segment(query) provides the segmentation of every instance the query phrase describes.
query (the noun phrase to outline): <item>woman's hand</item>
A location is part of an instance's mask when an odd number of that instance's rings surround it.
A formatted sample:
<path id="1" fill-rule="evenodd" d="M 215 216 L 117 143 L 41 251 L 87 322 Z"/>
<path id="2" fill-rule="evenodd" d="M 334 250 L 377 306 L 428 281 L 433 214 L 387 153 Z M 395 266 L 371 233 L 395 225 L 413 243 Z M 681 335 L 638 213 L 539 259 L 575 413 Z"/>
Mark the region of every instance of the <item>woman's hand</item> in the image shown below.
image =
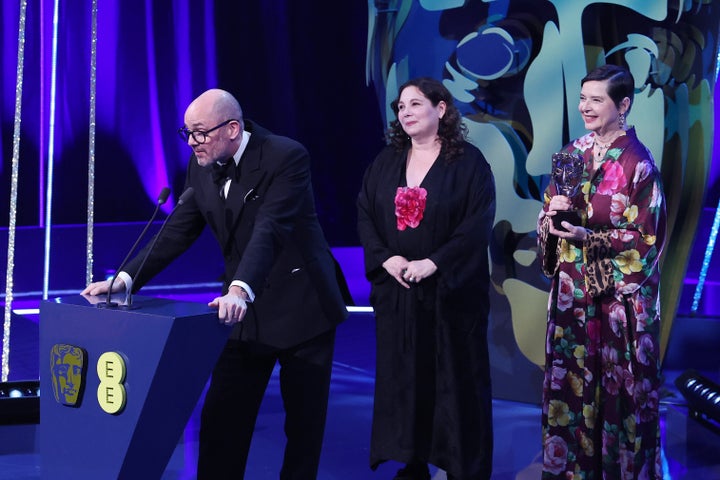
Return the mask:
<path id="1" fill-rule="evenodd" d="M 566 221 L 562 221 L 561 224 L 565 230 L 560 230 L 556 229 L 552 218 L 556 215 L 558 211 L 566 211 L 571 209 L 573 205 L 571 201 L 567 196 L 561 195 L 556 195 L 550 199 L 546 216 L 550 217 L 550 224 L 549 233 L 561 238 L 571 240 L 584 241 L 587 236 L 587 229 L 581 226 L 574 225 Z"/>
<path id="2" fill-rule="evenodd" d="M 560 230 L 556 229 L 551 217 L 549 224 L 549 233 L 561 238 L 569 240 L 583 241 L 587 238 L 588 230 L 584 227 L 580 226 L 576 226 L 566 221 L 562 221 L 561 224 L 565 230 Z M 546 214 L 550 217 L 555 215 L 554 210 Z"/>
<path id="3" fill-rule="evenodd" d="M 403 274 L 404 279 L 406 279 L 408 283 L 417 283 L 425 279 L 434 274 L 437 270 L 437 266 L 431 260 L 426 258 L 426 259 L 419 260 L 408 262 L 406 269 Z"/>
<path id="4" fill-rule="evenodd" d="M 393 256 L 384 262 L 383 266 L 389 274 L 395 278 L 402 286 L 409 289 L 411 284 L 417 283 L 434 274 L 437 270 L 437 266 L 429 259 L 425 259 L 413 261 L 409 261 L 405 258 L 401 256 Z"/>
<path id="5" fill-rule="evenodd" d="M 572 203 L 569 197 L 562 195 L 557 195 L 552 197 L 549 203 L 548 208 L 548 216 L 552 212 L 557 211 L 561 211 L 568 210 L 572 208 Z"/>
<path id="6" fill-rule="evenodd" d="M 387 259 L 382 265 L 388 273 L 390 275 L 399 283 L 406 288 L 410 288 L 403 277 L 406 271 L 408 263 L 409 263 L 407 259 L 399 255 L 395 255 Z"/>

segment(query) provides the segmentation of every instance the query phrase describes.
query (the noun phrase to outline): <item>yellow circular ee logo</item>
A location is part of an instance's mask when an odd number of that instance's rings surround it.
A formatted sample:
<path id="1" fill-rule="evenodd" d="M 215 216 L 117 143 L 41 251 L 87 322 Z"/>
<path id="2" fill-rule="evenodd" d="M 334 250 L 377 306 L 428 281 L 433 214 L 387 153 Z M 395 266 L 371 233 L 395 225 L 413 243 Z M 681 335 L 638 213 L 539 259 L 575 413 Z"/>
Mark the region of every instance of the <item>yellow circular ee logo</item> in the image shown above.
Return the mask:
<path id="1" fill-rule="evenodd" d="M 126 391 L 123 384 L 126 374 L 126 367 L 124 359 L 117 352 L 105 352 L 99 358 L 97 364 L 97 371 L 100 381 L 97 392 L 98 403 L 104 412 L 111 414 L 115 414 L 121 411 L 125 407 L 126 401 Z"/>

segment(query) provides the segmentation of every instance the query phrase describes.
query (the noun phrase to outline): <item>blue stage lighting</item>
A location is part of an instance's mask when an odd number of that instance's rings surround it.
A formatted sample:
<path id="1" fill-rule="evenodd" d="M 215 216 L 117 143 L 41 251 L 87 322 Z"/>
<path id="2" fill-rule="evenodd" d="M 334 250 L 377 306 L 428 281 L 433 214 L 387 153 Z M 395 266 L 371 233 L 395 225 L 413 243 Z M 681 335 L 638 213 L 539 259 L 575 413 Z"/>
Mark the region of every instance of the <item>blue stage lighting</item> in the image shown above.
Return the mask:
<path id="1" fill-rule="evenodd" d="M 0 425 L 39 423 L 39 399 L 40 389 L 38 380 L 27 380 L 25 381 L 18 381 L 4 382 L 0 383 Z"/>
<path id="2" fill-rule="evenodd" d="M 689 412 L 692 417 L 703 422 L 707 426 L 715 430 L 720 430 L 720 385 L 705 377 L 694 370 L 687 370 L 675 380 L 675 385 L 686 400 L 688 404 Z"/>

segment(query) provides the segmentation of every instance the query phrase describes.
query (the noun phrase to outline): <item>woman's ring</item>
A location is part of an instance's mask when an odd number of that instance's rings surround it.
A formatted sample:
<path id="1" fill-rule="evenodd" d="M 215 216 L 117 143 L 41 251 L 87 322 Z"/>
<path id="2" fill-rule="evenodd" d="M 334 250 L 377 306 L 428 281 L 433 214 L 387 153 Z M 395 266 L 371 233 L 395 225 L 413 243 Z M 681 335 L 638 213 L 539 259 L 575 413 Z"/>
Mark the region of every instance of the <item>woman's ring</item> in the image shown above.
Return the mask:
<path id="1" fill-rule="evenodd" d="M 412 276 L 411 275 L 408 279 L 409 282 L 414 282 L 414 277 Z"/>

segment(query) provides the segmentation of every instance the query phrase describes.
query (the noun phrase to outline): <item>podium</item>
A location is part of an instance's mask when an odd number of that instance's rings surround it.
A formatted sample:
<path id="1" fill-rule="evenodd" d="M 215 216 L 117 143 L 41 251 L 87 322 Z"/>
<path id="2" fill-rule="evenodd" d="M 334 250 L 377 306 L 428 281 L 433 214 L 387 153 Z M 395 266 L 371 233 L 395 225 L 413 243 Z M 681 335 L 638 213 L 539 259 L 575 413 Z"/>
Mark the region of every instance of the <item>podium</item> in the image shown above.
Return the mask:
<path id="1" fill-rule="evenodd" d="M 217 312 L 202 304 L 139 296 L 134 297 L 132 308 L 99 308 L 92 303 L 106 300 L 78 295 L 43 301 L 40 307 L 40 446 L 42 478 L 63 479 L 132 479 L 161 477 L 228 337 L 230 328 L 217 322 Z"/>

